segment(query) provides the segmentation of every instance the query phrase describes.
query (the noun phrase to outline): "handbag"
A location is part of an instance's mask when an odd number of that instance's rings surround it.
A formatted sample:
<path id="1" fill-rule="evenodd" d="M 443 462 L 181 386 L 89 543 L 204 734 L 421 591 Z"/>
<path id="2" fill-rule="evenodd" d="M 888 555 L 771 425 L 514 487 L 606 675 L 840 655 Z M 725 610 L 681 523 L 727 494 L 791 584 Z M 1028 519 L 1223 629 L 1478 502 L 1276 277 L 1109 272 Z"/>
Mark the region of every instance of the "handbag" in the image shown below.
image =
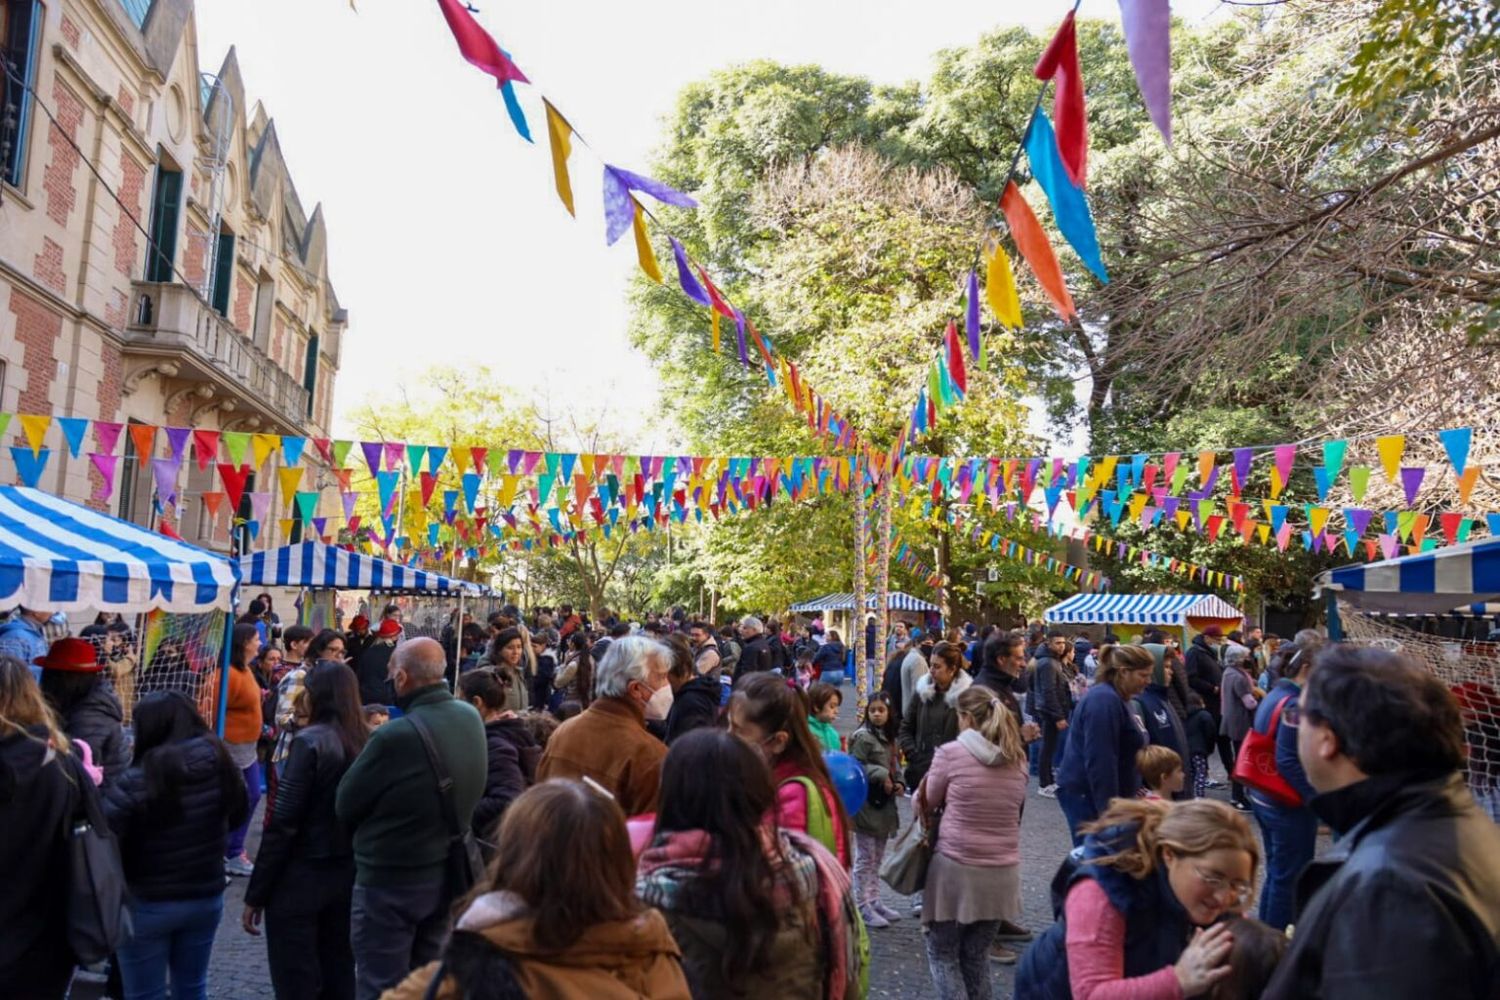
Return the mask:
<path id="1" fill-rule="evenodd" d="M 436 749 L 428 726 L 417 715 L 409 714 L 404 717 L 409 720 L 421 739 L 431 767 L 437 779 L 439 796 L 445 824 L 448 828 L 449 840 L 444 870 L 444 897 L 449 900 L 455 900 L 467 893 L 483 875 L 484 863 L 479 847 L 468 825 L 459 823 L 454 799 L 453 782 Z"/>
<path id="2" fill-rule="evenodd" d="M 1282 711 L 1289 699 L 1285 697 L 1274 707 L 1266 732 L 1258 732 L 1252 726 L 1241 746 L 1232 774 L 1234 780 L 1265 795 L 1279 805 L 1290 808 L 1303 806 L 1302 797 L 1280 774 L 1276 766 L 1276 737 Z"/>
<path id="3" fill-rule="evenodd" d="M 895 843 L 885 856 L 879 871 L 880 878 L 896 892 L 903 895 L 911 895 L 923 890 L 932 855 L 932 844 L 936 841 L 938 813 L 930 829 L 924 828 L 919 817 L 914 816 L 907 828 L 898 835 Z"/>
<path id="4" fill-rule="evenodd" d="M 87 965 L 102 961 L 130 936 L 131 922 L 126 899 L 126 881 L 117 842 L 102 812 L 98 792 L 79 761 L 72 754 L 58 755 L 80 792 L 80 801 L 71 815 L 66 818 L 63 832 L 68 852 L 67 898 L 65 907 L 67 945 L 79 965 Z"/>

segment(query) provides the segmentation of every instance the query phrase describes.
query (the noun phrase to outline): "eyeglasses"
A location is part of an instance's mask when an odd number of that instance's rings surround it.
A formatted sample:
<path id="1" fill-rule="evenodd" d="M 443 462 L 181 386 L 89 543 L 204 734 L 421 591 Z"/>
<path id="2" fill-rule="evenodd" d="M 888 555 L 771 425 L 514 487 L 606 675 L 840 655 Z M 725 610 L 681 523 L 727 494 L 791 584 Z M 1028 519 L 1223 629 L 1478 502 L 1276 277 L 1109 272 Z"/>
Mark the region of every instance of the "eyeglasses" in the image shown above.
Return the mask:
<path id="1" fill-rule="evenodd" d="M 1221 895 L 1227 890 L 1232 893 L 1235 901 L 1242 905 L 1248 901 L 1253 891 L 1253 886 L 1248 883 L 1229 879 L 1218 873 L 1209 871 L 1195 864 L 1193 870 L 1202 883 L 1213 891 L 1217 895 Z"/>

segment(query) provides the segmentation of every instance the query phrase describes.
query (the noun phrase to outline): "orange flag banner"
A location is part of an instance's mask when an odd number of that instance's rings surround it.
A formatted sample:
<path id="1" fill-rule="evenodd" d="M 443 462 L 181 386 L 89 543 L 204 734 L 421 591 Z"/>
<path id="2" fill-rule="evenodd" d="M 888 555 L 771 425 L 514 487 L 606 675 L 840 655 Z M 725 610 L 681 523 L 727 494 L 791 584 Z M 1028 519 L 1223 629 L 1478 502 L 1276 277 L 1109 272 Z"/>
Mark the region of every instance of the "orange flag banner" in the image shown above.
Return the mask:
<path id="1" fill-rule="evenodd" d="M 1065 321 L 1071 321 L 1078 315 L 1050 241 L 1027 203 L 1013 182 L 1009 182 L 1002 196 L 1000 204 L 1018 249 L 1034 273 L 1057 313 Z"/>

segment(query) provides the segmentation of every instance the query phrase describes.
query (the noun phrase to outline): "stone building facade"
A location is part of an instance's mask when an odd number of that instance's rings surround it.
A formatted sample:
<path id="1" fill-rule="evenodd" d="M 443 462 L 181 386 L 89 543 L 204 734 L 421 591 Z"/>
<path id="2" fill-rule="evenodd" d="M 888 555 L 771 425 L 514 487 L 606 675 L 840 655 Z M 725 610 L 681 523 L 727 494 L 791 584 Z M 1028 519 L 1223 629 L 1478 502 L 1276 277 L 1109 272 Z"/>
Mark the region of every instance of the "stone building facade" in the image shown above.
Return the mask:
<path id="1" fill-rule="evenodd" d="M 248 98 L 233 49 L 215 74 L 201 74 L 192 0 L 0 0 L 0 52 L 9 60 L 0 102 L 0 411 L 326 439 L 347 316 L 328 279 L 326 229 L 320 206 L 306 212 L 285 166 L 273 120 Z M 185 457 L 173 504 L 161 502 L 147 463 L 138 461 L 131 434 L 119 435 L 117 481 L 108 500 L 97 498 L 102 477 L 87 453 L 97 447 L 92 434 L 73 458 L 55 430 L 47 442 L 53 451 L 38 486 L 142 524 L 166 520 L 187 540 L 222 550 L 230 544 L 229 510 L 212 517 L 199 498 L 221 488 L 216 470 Z M 307 447 L 303 490 L 332 486 L 315 447 Z M 251 489 L 275 491 L 277 455 L 259 470 Z M 278 515 L 266 518 L 257 546 L 285 541 Z M 0 447 L 0 483 L 17 481 L 10 447 Z M 12 420 L 3 445 L 26 443 Z M 166 440 L 158 434 L 155 455 L 165 456 Z"/>

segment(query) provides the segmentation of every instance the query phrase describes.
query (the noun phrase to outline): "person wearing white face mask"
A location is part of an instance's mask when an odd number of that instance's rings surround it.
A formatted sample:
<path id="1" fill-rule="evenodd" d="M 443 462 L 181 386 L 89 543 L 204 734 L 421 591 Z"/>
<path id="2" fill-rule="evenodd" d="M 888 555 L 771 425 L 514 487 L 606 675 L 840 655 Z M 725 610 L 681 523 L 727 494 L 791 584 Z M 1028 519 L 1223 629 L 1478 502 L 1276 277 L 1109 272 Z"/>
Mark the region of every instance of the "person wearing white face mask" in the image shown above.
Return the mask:
<path id="1" fill-rule="evenodd" d="M 554 778 L 589 779 L 612 794 L 627 816 L 651 813 L 655 807 L 666 746 L 647 730 L 646 719 L 664 720 L 671 709 L 673 693 L 668 679 L 672 658 L 669 648 L 657 640 L 642 636 L 626 636 L 613 641 L 596 669 L 594 702 L 581 714 L 565 722 L 551 737 L 537 771 L 538 782 Z"/>

